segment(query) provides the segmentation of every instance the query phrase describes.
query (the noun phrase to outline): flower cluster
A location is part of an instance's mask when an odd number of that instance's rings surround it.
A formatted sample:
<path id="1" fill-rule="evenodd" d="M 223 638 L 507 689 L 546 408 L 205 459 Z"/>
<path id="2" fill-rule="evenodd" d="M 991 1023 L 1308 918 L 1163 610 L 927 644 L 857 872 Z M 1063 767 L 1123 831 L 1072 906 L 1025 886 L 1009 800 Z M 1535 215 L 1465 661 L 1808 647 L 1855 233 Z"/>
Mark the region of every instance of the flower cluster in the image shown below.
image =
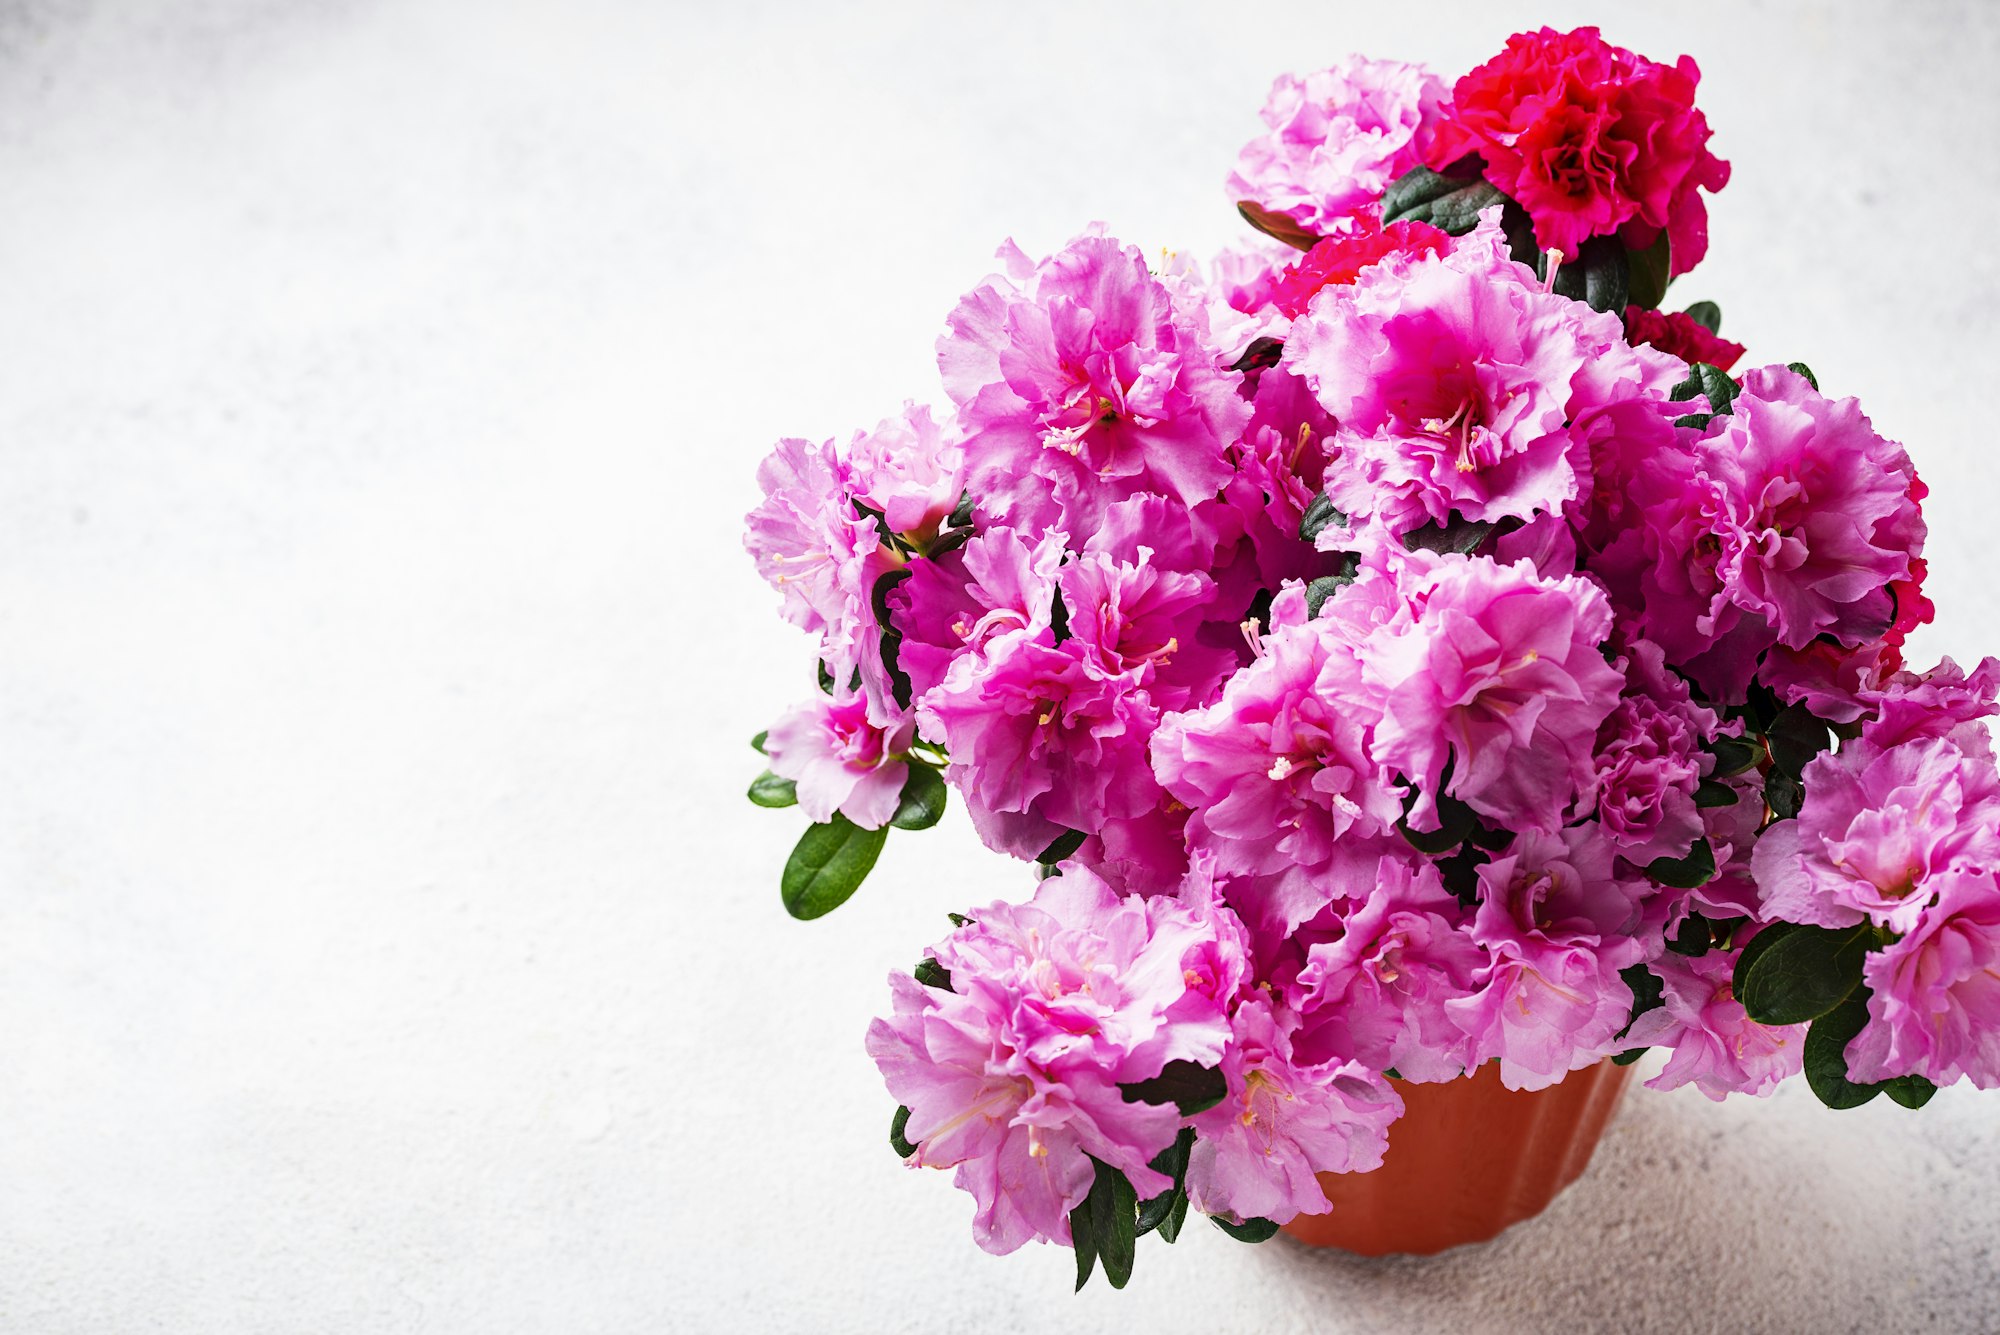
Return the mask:
<path id="1" fill-rule="evenodd" d="M 1228 187 L 1254 224 L 1293 246 L 1153 265 L 1097 226 L 1039 259 L 1016 249 L 950 313 L 937 349 L 946 408 L 911 407 L 844 445 L 783 441 L 763 466 L 747 546 L 793 622 L 818 637 L 822 694 L 771 727 L 756 801 L 799 805 L 815 823 L 785 872 L 787 905 L 810 917 L 852 892 L 891 828 L 933 824 L 951 787 L 983 841 L 1041 873 L 1032 902 L 973 909 L 894 990 L 867 1043 L 900 1107 L 892 1140 L 910 1165 L 954 1168 L 989 1251 L 1054 1240 L 1122 1284 L 1133 1227 L 1173 1235 L 1190 1206 L 1246 1238 L 1329 1205 L 1320 1176 L 1378 1166 L 1402 1106 L 1395 1082 L 1451 1081 L 1490 1061 L 1507 1087 L 1537 1090 L 1600 1061 L 1668 1051 L 1650 1086 L 1760 1095 L 1802 1068 L 1823 1100 L 1844 1107 L 1881 1092 L 1913 1107 L 1950 1081 L 2000 1086 L 2000 779 L 1988 735 L 2000 663 L 1905 670 L 1904 637 L 1925 619 L 1923 489 L 1905 452 L 1798 363 L 1742 372 L 1713 302 L 1662 313 L 1659 296 L 1706 248 L 1704 200 L 1728 180 L 1694 100 L 1695 65 L 1649 62 L 1585 30 L 1524 34 L 1450 88 L 1420 67 L 1366 60 L 1278 84 Z"/>

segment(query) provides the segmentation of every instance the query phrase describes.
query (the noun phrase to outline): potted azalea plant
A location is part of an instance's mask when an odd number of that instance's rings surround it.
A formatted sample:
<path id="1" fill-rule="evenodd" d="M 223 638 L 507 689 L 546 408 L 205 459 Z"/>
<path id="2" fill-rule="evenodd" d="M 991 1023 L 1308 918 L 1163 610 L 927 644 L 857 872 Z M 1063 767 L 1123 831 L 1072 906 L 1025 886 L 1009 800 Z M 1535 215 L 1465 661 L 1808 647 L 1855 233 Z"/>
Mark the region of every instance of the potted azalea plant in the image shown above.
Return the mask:
<path id="1" fill-rule="evenodd" d="M 1417 65 L 1363 59 L 1277 84 L 1227 186 L 1253 238 L 1208 264 L 1146 257 L 1095 226 L 1043 258 L 1004 245 L 1000 268 L 952 309 L 937 348 L 945 396 L 840 441 L 783 440 L 764 463 L 746 543 L 790 620 L 817 638 L 819 690 L 754 740 L 769 761 L 750 798 L 810 818 L 781 878 L 784 906 L 803 919 L 836 908 L 865 878 L 890 831 L 935 825 L 953 788 L 983 841 L 1039 877 L 1023 902 L 959 907 L 866 1035 L 894 1107 L 890 1141 L 909 1165 L 953 1169 L 986 1250 L 1053 1241 L 1122 1286 L 1143 1233 L 1175 1239 L 1191 1211 L 1250 1242 L 1278 1231 L 1376 1253 L 1475 1242 L 1538 1210 L 1582 1169 L 1637 1055 L 1669 1054 L 1649 1086 L 1760 1096 L 1797 1073 L 1834 1109 L 1884 1097 L 1917 1109 L 1944 1083 L 2000 1084 L 2000 780 L 1988 736 L 2000 665 L 1908 667 L 1904 637 L 1925 620 L 1923 486 L 1906 452 L 1800 362 L 1741 369 L 1713 301 L 1664 306 L 1707 249 L 1706 198 L 1729 181 L 1695 101 L 1699 71 L 1623 51 L 1591 29 L 1526 33 L 1450 86 Z"/>

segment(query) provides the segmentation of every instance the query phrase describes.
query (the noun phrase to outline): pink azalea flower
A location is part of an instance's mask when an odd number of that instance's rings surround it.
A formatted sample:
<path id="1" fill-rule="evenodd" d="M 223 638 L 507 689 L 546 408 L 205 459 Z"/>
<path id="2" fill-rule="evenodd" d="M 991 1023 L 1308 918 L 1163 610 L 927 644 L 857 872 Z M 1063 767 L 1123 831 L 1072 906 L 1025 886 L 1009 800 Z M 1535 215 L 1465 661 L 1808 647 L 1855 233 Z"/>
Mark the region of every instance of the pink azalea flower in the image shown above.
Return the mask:
<path id="1" fill-rule="evenodd" d="M 1861 701 L 1874 716 L 1862 725 L 1861 739 L 1883 749 L 1927 738 L 1954 737 L 1965 750 L 1975 750 L 1963 726 L 2000 712 L 1995 693 L 2000 691 L 2000 659 L 1986 658 L 1968 675 L 1948 656 L 1927 673 L 1897 672 L 1876 689 L 1861 692 Z"/>
<path id="2" fill-rule="evenodd" d="M 1363 675 L 1382 712 L 1373 738 L 1373 759 L 1417 784 L 1421 796 L 1409 816 L 1412 829 L 1437 829 L 1435 798 L 1441 787 L 1504 829 L 1556 828 L 1593 779 L 1592 743 L 1598 728 L 1617 706 L 1622 680 L 1598 652 L 1611 630 L 1610 608 L 1599 587 L 1576 575 L 1546 581 L 1527 562 L 1505 567 L 1485 558 L 1433 557 L 1413 552 L 1399 583 L 1414 615 L 1376 629 L 1359 649 Z M 1448 785 L 1442 780 L 1447 762 L 1453 767 Z"/>
<path id="3" fill-rule="evenodd" d="M 1224 451 L 1240 434 L 1249 412 L 1236 391 L 1238 378 L 1176 313 L 1170 291 L 1149 273 L 1140 251 L 1091 231 L 1037 265 L 1011 246 L 1002 252 L 1010 269 L 961 299 L 939 344 L 940 367 L 964 428 L 968 485 L 982 506 L 1002 520 L 1036 532 L 1049 526 L 1084 534 L 1096 526 L 1110 502 L 1142 492 L 1157 492 L 1190 507 L 1214 496 L 1231 475 Z"/>
<path id="4" fill-rule="evenodd" d="M 1191 1119 L 1197 1136 L 1188 1164 L 1187 1186 L 1192 1203 L 1204 1212 L 1241 1221 L 1257 1217 L 1284 1223 L 1300 1214 L 1323 1213 L 1332 1206 L 1316 1179 L 1317 1172 L 1367 1172 L 1379 1166 L 1387 1147 L 1388 1126 L 1403 1112 L 1402 1101 L 1380 1076 L 1359 1065 L 1309 1067 L 1294 1063 L 1289 1030 L 1294 1021 L 1277 1013 L 1267 998 L 1253 994 L 1238 1006 L 1232 1018 L 1232 1040 L 1220 1063 L 1229 1091 L 1223 1102 Z"/>
<path id="5" fill-rule="evenodd" d="M 760 572 L 783 596 L 782 614 L 789 622 L 821 637 L 821 656 L 838 679 L 847 679 L 862 659 L 866 634 L 875 626 L 870 603 L 874 581 L 891 567 L 874 522 L 853 509 L 846 471 L 830 441 L 816 446 L 798 438 L 783 439 L 759 466 L 758 481 L 766 499 L 746 517 L 745 545 Z"/>
<path id="6" fill-rule="evenodd" d="M 1065 553 L 1065 537 L 1060 531 L 1033 537 L 1007 526 L 996 526 L 969 540 L 964 547 L 936 558 L 911 561 L 909 577 L 891 589 L 886 598 L 892 624 L 903 636 L 897 664 L 911 680 L 913 696 L 920 699 L 941 682 L 953 661 L 965 653 L 981 651 L 989 641 L 1015 631 L 1042 638 L 1050 630 L 1057 572 Z"/>
<path id="7" fill-rule="evenodd" d="M 1470 1067 L 1467 1037 L 1446 1012 L 1445 1002 L 1470 996 L 1488 954 L 1466 933 L 1463 911 L 1430 862 L 1386 857 L 1379 862 L 1376 889 L 1342 915 L 1337 938 L 1308 946 L 1307 959 L 1288 994 L 1304 1019 L 1293 1050 L 1309 1061 L 1352 1060 L 1373 1071 L 1394 1070 L 1404 1079 L 1422 1083 L 1455 1079 Z"/>
<path id="8" fill-rule="evenodd" d="M 880 829 L 896 813 L 909 764 L 901 758 L 914 736 L 914 726 L 907 723 L 886 731 L 870 721 L 867 699 L 857 695 L 823 696 L 790 709 L 768 732 L 766 746 L 771 772 L 795 782 L 799 806 L 815 823 L 829 821 L 836 810 L 862 829 Z"/>
<path id="9" fill-rule="evenodd" d="M 1731 990 L 1737 953 L 1715 950 L 1693 958 L 1666 952 L 1646 965 L 1662 982 L 1662 1005 L 1637 1017 L 1622 1041 L 1627 1047 L 1662 1047 L 1672 1049 L 1668 1063 L 1646 1086 L 1666 1090 L 1692 1083 L 1707 1097 L 1720 1102 L 1730 1092 L 1767 1096 L 1781 1081 L 1801 1070 L 1806 1026 L 1767 1026 L 1751 1021 Z"/>
<path id="10" fill-rule="evenodd" d="M 1540 288 L 1528 271 L 1486 245 L 1458 245 L 1448 254 L 1364 271 L 1352 286 L 1325 288 L 1285 341 L 1284 363 L 1306 378 L 1325 409 L 1339 421 L 1327 470 L 1327 494 L 1336 506 L 1354 517 L 1380 516 L 1399 535 L 1427 522 L 1444 523 L 1455 513 L 1471 521 L 1493 521 L 1561 511 L 1583 493 L 1591 457 L 1584 441 L 1591 418 L 1614 404 L 1637 398 L 1664 399 L 1686 368 L 1670 355 L 1627 345 L 1619 319 Z"/>
<path id="11" fill-rule="evenodd" d="M 1646 512 L 1644 539 L 1651 559 L 1640 592 L 1646 634 L 1667 649 L 1670 662 L 1687 669 L 1712 699 L 1740 699 L 1759 654 L 1775 643 L 1799 650 L 1823 634 L 1849 646 L 1882 636 L 1896 614 L 1888 586 L 1906 577 L 1925 537 L 1922 516 L 1909 493 L 1913 473 L 1903 449 L 1876 434 L 1854 399 L 1826 400 L 1801 375 L 1769 366 L 1748 372 L 1731 414 L 1717 418 L 1691 472 L 1660 479 L 1664 497 Z"/>
<path id="12" fill-rule="evenodd" d="M 1850 1078 L 1863 1084 L 1914 1073 L 1942 1086 L 1964 1077 L 1982 1089 L 2000 1088 L 2000 887 L 1990 872 L 1946 874 L 1935 881 L 1936 900 L 1903 938 L 1864 959 L 1864 979 L 1871 990 L 1868 1006 L 1870 1021 L 1845 1050 Z"/>
<path id="13" fill-rule="evenodd" d="M 1134 817 L 1159 805 L 1163 796 L 1148 767 L 1145 747 L 1158 717 L 1145 691 L 1091 673 L 1083 661 L 1084 647 L 1075 638 L 1054 646 L 1023 629 L 998 636 L 980 653 L 955 659 L 942 682 L 919 701 L 918 716 L 925 735 L 940 742 L 953 758 L 947 775 L 964 796 L 977 828 L 993 847 L 1030 858 L 1065 829 L 1095 831 L 1109 818 Z M 1028 821 L 986 821 L 988 814 L 1028 816 Z"/>
<path id="14" fill-rule="evenodd" d="M 1168 710 L 1205 696 L 1239 663 L 1234 647 L 1203 644 L 1195 637 L 1213 598 L 1214 584 L 1205 574 L 1165 569 L 1154 562 L 1151 548 L 1140 548 L 1138 562 L 1126 563 L 1101 552 L 1085 552 L 1063 568 L 1059 578 L 1071 636 L 1077 641 L 1086 672 L 1148 690 L 1158 706 Z"/>
<path id="15" fill-rule="evenodd" d="M 1621 1046 L 1614 1038 L 1627 1024 L 1633 997 L 1618 971 L 1638 961 L 1643 948 L 1634 935 L 1645 887 L 1614 878 L 1612 850 L 1593 824 L 1568 827 L 1557 834 L 1529 831 L 1479 869 L 1480 903 L 1469 934 L 1491 955 L 1474 996 L 1445 1001 L 1445 1010 L 1470 1039 L 1470 1065 L 1498 1057 L 1503 1084 L 1514 1089 L 1541 1089 Z"/>
<path id="16" fill-rule="evenodd" d="M 948 413 L 942 422 L 933 420 L 930 408 L 907 402 L 901 416 L 884 420 L 871 432 L 856 432 L 845 453 L 855 497 L 883 515 L 890 530 L 928 541 L 959 503 L 962 495 L 963 452 Z"/>
<path id="17" fill-rule="evenodd" d="M 1685 682 L 1666 669 L 1661 649 L 1648 641 L 1633 640 L 1622 663 L 1627 677 L 1626 693 L 1598 731 L 1595 763 L 1599 818 L 1606 836 L 1627 860 L 1641 867 L 1658 858 L 1684 858 L 1703 833 L 1703 822 L 1694 800 L 1695 791 L 1715 762 L 1702 747 L 1715 733 L 1719 722 L 1714 712 L 1693 702 Z"/>
<path id="18" fill-rule="evenodd" d="M 1672 275 L 1688 272 L 1707 249 L 1707 211 L 1698 190 L 1719 191 L 1729 180 L 1729 166 L 1706 149 L 1710 128 L 1693 102 L 1700 71 L 1688 56 L 1667 67 L 1601 41 L 1597 28 L 1585 27 L 1563 35 L 1547 28 L 1511 37 L 1502 53 L 1458 80 L 1427 161 L 1445 167 L 1470 152 L 1481 155 L 1487 179 L 1522 205 L 1533 219 L 1538 244 L 1574 257 L 1589 237 L 1616 235 L 1631 249 L 1644 250 L 1664 231 L 1670 238 Z"/>
<path id="19" fill-rule="evenodd" d="M 1751 859 L 1768 918 L 1837 928 L 1867 920 L 1901 933 L 1913 930 L 1945 872 L 2000 869 L 2000 777 L 1989 754 L 1969 754 L 1950 738 L 1914 739 L 1886 750 L 1860 739 L 1814 759 L 1803 770 L 1804 802 L 1797 818 L 1775 823 L 1762 833 Z"/>
<path id="20" fill-rule="evenodd" d="M 1119 898 L 1087 871 L 1075 868 L 1042 883 L 1030 905 L 992 904 L 931 951 L 950 975 L 951 991 L 927 987 L 900 973 L 890 976 L 895 1014 L 872 1022 L 866 1043 L 894 1098 L 911 1110 L 904 1134 L 918 1146 L 914 1166 L 957 1167 L 956 1183 L 976 1200 L 975 1235 L 983 1249 L 1002 1255 L 1033 1239 L 1070 1242 L 1067 1214 L 1086 1196 L 1094 1175 L 1091 1156 L 1125 1173 L 1143 1198 L 1171 1186 L 1148 1162 L 1176 1138 L 1182 1120 L 1175 1106 L 1125 1100 L 1119 1085 L 1153 1078 L 1171 1059 L 1216 1063 L 1231 1035 L 1225 1012 L 1213 999 L 1191 994 L 1185 964 L 1207 958 L 1215 943 L 1213 927 L 1170 898 Z"/>
<path id="21" fill-rule="evenodd" d="M 1245 145 L 1226 186 L 1232 201 L 1248 201 L 1289 217 L 1311 232 L 1326 235 L 1340 229 L 1344 218 L 1375 202 L 1390 183 L 1422 162 L 1445 90 L 1441 82 L 1421 65 L 1351 57 L 1341 65 L 1305 76 L 1281 75 L 1274 83 L 1261 116 L 1271 132 Z"/>

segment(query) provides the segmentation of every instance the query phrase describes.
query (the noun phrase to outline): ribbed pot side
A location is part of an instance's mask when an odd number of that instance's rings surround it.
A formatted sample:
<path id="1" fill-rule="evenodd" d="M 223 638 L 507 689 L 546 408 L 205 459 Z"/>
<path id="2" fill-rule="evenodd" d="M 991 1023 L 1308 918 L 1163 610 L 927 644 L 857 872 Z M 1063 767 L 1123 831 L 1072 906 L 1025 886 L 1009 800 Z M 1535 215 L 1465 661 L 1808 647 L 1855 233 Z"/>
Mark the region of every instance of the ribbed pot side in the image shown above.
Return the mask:
<path id="1" fill-rule="evenodd" d="M 1434 1084 L 1395 1083 L 1407 1110 L 1392 1127 L 1383 1166 L 1369 1173 L 1321 1174 L 1319 1180 L 1334 1205 L 1328 1214 L 1299 1216 L 1283 1229 L 1301 1242 L 1375 1256 L 1397 1253 L 1431 1254 L 1454 1246 L 1489 1240 L 1513 1224 L 1537 1215 L 1582 1174 L 1619 1104 L 1632 1068 L 1607 1061 L 1571 1073 L 1558 1084 L 1536 1091 L 1510 1091 L 1500 1081 L 1498 1064 L 1490 1061 L 1466 1078 Z"/>

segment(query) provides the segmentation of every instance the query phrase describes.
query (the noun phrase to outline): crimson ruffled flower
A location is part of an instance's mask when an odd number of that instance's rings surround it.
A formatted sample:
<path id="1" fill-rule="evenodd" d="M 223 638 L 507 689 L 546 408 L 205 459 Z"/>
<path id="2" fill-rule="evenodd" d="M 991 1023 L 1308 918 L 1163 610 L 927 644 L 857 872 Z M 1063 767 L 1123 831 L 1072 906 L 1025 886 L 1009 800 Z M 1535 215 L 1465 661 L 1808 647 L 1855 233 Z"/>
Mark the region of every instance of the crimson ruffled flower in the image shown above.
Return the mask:
<path id="1" fill-rule="evenodd" d="M 1486 179 L 1528 210 L 1539 246 L 1573 257 L 1590 237 L 1616 235 L 1629 249 L 1644 250 L 1665 231 L 1671 241 L 1670 271 L 1674 276 L 1694 268 L 1707 249 L 1707 216 L 1699 190 L 1718 191 L 1729 181 L 1729 166 L 1706 149 L 1711 131 L 1694 101 L 1700 71 L 1691 57 L 1666 66 L 1604 42 L 1594 26 L 1563 34 L 1548 28 L 1511 37 L 1502 53 L 1458 80 L 1450 105 L 1426 159 L 1440 169 L 1474 152 L 1484 161 Z"/>
<path id="2" fill-rule="evenodd" d="M 1320 241 L 1274 279 L 1264 298 L 1288 318 L 1295 319 L 1304 314 L 1313 296 L 1325 287 L 1352 284 L 1363 271 L 1389 257 L 1444 253 L 1451 246 L 1448 233 L 1423 222 L 1400 221 L 1383 225 L 1370 213 L 1356 216 L 1351 227 Z"/>
<path id="3" fill-rule="evenodd" d="M 1683 312 L 1662 312 L 1629 305 L 1624 313 L 1628 341 L 1634 345 L 1649 345 L 1671 354 L 1690 364 L 1707 363 L 1726 372 L 1745 352 L 1744 346 L 1722 338 Z"/>

